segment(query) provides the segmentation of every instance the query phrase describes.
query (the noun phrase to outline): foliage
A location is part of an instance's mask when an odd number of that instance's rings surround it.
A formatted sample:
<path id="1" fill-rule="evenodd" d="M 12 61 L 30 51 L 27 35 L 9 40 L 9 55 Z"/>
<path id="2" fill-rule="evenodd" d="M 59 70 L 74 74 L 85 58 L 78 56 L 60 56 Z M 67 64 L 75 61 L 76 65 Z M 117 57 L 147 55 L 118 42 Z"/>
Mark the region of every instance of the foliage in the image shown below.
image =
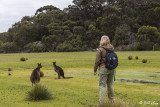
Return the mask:
<path id="1" fill-rule="evenodd" d="M 143 59 L 142 61 L 143 63 L 147 63 L 147 59 Z"/>
<path id="2" fill-rule="evenodd" d="M 153 46 L 153 43 L 149 41 L 143 41 L 139 43 L 138 43 L 135 48 L 137 49 L 135 50 L 141 50 L 139 51 L 146 50 L 152 50 Z"/>
<path id="3" fill-rule="evenodd" d="M 132 60 L 132 56 L 128 56 L 128 60 Z"/>
<path id="4" fill-rule="evenodd" d="M 109 35 L 111 42 L 113 39 L 115 34 L 116 28 L 117 27 L 120 25 L 120 21 L 121 19 L 119 18 L 121 17 L 115 14 L 110 14 L 112 15 L 105 16 L 103 17 L 101 22 L 100 23 L 102 31 L 103 31 L 108 35 Z"/>
<path id="5" fill-rule="evenodd" d="M 143 26 L 139 28 L 137 34 L 138 39 L 141 41 L 148 41 L 146 40 L 153 42 L 153 43 L 157 43 L 160 42 L 156 40 L 160 37 L 160 33 L 156 27 L 148 26 Z"/>
<path id="6" fill-rule="evenodd" d="M 40 73 L 40 77 L 44 77 L 44 74 L 41 70 Z"/>
<path id="7" fill-rule="evenodd" d="M 47 87 L 39 84 L 36 84 L 35 87 L 34 87 L 29 91 L 28 91 L 26 96 L 26 100 L 34 101 L 43 100 L 47 100 L 52 99 L 52 94 L 48 89 Z"/>
<path id="8" fill-rule="evenodd" d="M 43 12 L 55 10 L 59 10 L 59 9 L 51 5 L 47 5 L 49 6 L 45 6 L 38 9 L 35 14 L 36 15 Z"/>
<path id="9" fill-rule="evenodd" d="M 21 56 L 20 61 L 26 61 L 26 58 L 22 57 Z"/>
<path id="10" fill-rule="evenodd" d="M 35 52 L 44 52 L 45 50 L 43 43 L 40 41 L 36 41 L 38 42 L 34 42 L 32 45 L 32 51 Z"/>
<path id="11" fill-rule="evenodd" d="M 138 56 L 136 56 L 135 59 L 138 60 Z"/>
<path id="12" fill-rule="evenodd" d="M 12 27 L 8 29 L 8 32 L 0 33 L 0 40 L 4 43 L 11 42 L 16 46 L 14 50 L 9 50 L 12 52 L 34 52 L 53 51 L 60 50 L 60 47 L 66 47 L 66 49 L 61 49 L 61 51 L 76 51 L 80 48 L 73 49 L 75 48 L 75 43 L 68 39 L 72 35 L 81 35 L 81 44 L 86 48 L 80 50 L 89 50 L 97 48 L 99 44 L 98 40 L 99 41 L 102 35 L 108 35 L 112 43 L 117 47 L 128 47 L 123 50 L 152 50 L 152 48 L 145 48 L 144 44 L 146 44 L 149 42 L 156 47 L 160 46 L 159 42 L 160 38 L 160 32 L 156 29 L 160 29 L 160 26 L 158 22 L 160 22 L 160 14 L 159 16 L 160 8 L 160 1 L 156 0 L 111 0 L 73 0 L 73 4 L 62 10 L 56 7 L 49 5 L 41 7 L 36 11 L 34 16 L 25 16 L 19 21 L 12 25 Z M 34 43 L 38 41 L 42 41 L 43 49 L 38 49 L 41 48 Z M 74 38 L 74 41 L 79 41 L 79 38 Z M 144 43 L 140 44 L 142 40 Z M 135 36 L 137 33 L 137 39 Z M 66 46 L 62 46 L 63 43 Z M 158 48 L 153 49 L 158 50 Z M 71 49 L 68 47 L 72 47 Z M 0 51 L 4 49 L 0 49 Z M 70 44 L 71 46 L 67 45 Z M 30 49 L 29 44 L 31 47 Z"/>
<path id="13" fill-rule="evenodd" d="M 128 25 L 124 24 L 125 25 L 121 25 L 121 26 L 116 28 L 116 30 L 113 43 L 114 43 L 115 46 L 123 45 L 127 45 L 131 42 L 129 40 L 130 36 L 129 34 L 130 30 L 130 27 Z"/>
<path id="14" fill-rule="evenodd" d="M 50 35 L 48 36 L 43 36 L 42 39 L 42 43 L 45 45 L 45 49 L 49 51 L 55 51 L 55 49 L 58 43 L 56 35 Z"/>
<path id="15" fill-rule="evenodd" d="M 6 42 L 2 44 L 1 45 L 2 51 L 6 53 L 14 52 L 16 47 L 14 43 L 12 42 Z"/>
<path id="16" fill-rule="evenodd" d="M 84 46 L 82 40 L 81 35 L 70 35 L 65 42 L 64 42 L 60 44 L 56 47 L 56 51 L 60 52 L 64 52 L 68 51 L 66 52 L 76 51 L 80 51 L 85 50 L 86 46 L 85 48 L 85 44 Z"/>
<path id="17" fill-rule="evenodd" d="M 137 37 L 140 42 L 139 43 L 137 47 L 137 50 L 152 50 L 152 49 L 154 45 L 159 43 L 160 33 L 156 27 L 148 26 L 143 26 L 139 28 L 137 33 Z"/>

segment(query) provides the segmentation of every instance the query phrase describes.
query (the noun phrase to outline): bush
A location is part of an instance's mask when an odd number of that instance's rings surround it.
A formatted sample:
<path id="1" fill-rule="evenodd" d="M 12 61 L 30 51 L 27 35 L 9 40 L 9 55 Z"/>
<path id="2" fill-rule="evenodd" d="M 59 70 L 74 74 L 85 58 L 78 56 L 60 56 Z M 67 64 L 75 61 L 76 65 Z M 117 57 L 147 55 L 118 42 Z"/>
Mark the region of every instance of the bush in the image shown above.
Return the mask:
<path id="1" fill-rule="evenodd" d="M 10 68 L 8 68 L 8 71 L 12 71 L 12 69 Z"/>
<path id="2" fill-rule="evenodd" d="M 44 77 L 44 74 L 41 70 L 40 73 L 40 77 Z"/>
<path id="3" fill-rule="evenodd" d="M 138 60 L 138 56 L 136 56 L 135 59 Z"/>
<path id="4" fill-rule="evenodd" d="M 147 59 L 143 59 L 142 61 L 143 63 L 147 63 Z"/>
<path id="5" fill-rule="evenodd" d="M 34 87 L 29 91 L 27 93 L 26 100 L 32 101 L 45 100 L 52 99 L 53 98 L 51 93 L 48 89 L 48 88 L 42 85 L 40 85 L 36 84 L 35 87 Z"/>
<path id="6" fill-rule="evenodd" d="M 29 43 L 24 46 L 24 49 L 28 51 L 29 52 L 44 52 L 45 51 L 45 47 L 43 43 L 41 41 L 37 41 L 33 43 Z"/>
<path id="7" fill-rule="evenodd" d="M 26 61 L 26 58 L 22 57 L 21 56 L 20 61 Z"/>
<path id="8" fill-rule="evenodd" d="M 128 56 L 128 60 L 132 60 L 132 56 Z"/>
<path id="9" fill-rule="evenodd" d="M 153 43 L 147 40 L 145 41 L 139 42 L 137 45 L 136 43 L 135 50 L 143 51 L 141 50 L 152 50 L 153 46 Z"/>
<path id="10" fill-rule="evenodd" d="M 40 41 L 36 41 L 38 42 L 34 42 L 32 47 L 32 51 L 35 52 L 44 52 L 45 50 L 43 43 Z"/>
<path id="11" fill-rule="evenodd" d="M 1 48 L 3 52 L 8 53 L 14 52 L 16 48 L 15 44 L 12 42 L 7 42 L 2 44 L 1 43 Z"/>
<path id="12" fill-rule="evenodd" d="M 155 43 L 159 43 L 160 42 L 156 40 L 159 38 L 160 34 L 160 33 L 157 28 L 158 27 L 148 26 L 142 25 L 144 26 L 141 26 L 138 30 L 137 34 L 137 38 L 141 41 L 145 41 L 148 40 Z"/>
<path id="13" fill-rule="evenodd" d="M 11 76 L 11 73 L 8 73 L 8 76 Z"/>

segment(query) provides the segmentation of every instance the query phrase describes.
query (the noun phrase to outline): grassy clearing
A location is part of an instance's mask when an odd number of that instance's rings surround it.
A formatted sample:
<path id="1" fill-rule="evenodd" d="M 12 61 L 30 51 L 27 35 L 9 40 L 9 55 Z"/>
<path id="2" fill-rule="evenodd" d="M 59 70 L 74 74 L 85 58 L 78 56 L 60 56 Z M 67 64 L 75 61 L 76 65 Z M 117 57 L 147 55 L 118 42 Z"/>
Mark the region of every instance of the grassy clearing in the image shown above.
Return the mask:
<path id="1" fill-rule="evenodd" d="M 31 107 L 39 106 L 42 107 L 46 106 L 53 107 L 80 107 L 97 106 L 99 97 L 98 88 L 98 76 L 93 76 L 93 68 L 95 57 L 96 52 L 68 52 L 66 53 L 28 53 L 6 54 L 0 54 L 0 106 L 5 107 L 12 106 L 19 107 L 21 106 L 26 107 L 30 106 Z M 151 52 L 145 51 L 147 52 L 117 52 L 119 59 L 119 65 L 117 71 L 116 78 L 126 78 L 133 79 L 131 78 L 138 79 L 160 82 L 160 66 L 159 68 L 160 63 L 159 58 L 160 60 L 160 52 Z M 156 106 L 160 106 L 160 85 L 156 84 L 146 84 L 127 82 L 123 82 L 115 81 L 114 86 L 115 97 L 118 102 L 115 104 L 120 104 L 125 105 L 126 102 L 127 106 L 142 107 L 146 107 L 146 105 L 150 107 L 151 105 Z M 31 73 L 33 69 L 37 67 L 37 63 L 41 62 L 43 67 L 42 66 L 41 72 L 42 70 L 45 76 L 41 79 L 40 83 L 45 86 L 50 90 L 54 97 L 54 98 L 50 100 L 34 101 L 25 101 L 26 93 L 31 89 L 32 89 L 30 80 L 29 79 Z M 61 66 L 64 70 L 66 77 L 74 77 L 69 79 L 63 79 L 57 80 L 57 74 L 54 72 L 52 64 L 53 60 L 57 62 L 57 65 Z M 23 62 L 20 61 L 21 56 L 29 59 Z M 146 59 L 150 62 L 146 63 L 142 63 L 142 59 Z M 133 58 L 132 60 L 128 60 L 128 56 L 132 56 Z M 8 71 L 8 68 L 12 68 L 13 71 Z M 138 60 L 135 59 L 135 56 L 138 56 Z M 8 76 L 8 73 L 11 73 L 11 76 Z M 153 78 L 153 75 L 158 76 Z M 151 78 L 147 76 L 152 75 Z M 148 104 L 145 103 L 148 102 Z"/>

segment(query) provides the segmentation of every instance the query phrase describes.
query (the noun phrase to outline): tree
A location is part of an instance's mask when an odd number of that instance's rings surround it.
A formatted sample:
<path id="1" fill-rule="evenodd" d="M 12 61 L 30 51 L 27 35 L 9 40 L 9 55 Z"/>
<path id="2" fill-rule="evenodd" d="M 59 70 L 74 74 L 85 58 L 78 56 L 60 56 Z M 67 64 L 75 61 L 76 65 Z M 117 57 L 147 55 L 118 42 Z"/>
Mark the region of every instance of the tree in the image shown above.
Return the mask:
<path id="1" fill-rule="evenodd" d="M 65 40 L 67 41 L 63 41 L 65 42 L 59 44 L 56 48 L 56 51 L 62 52 L 69 51 L 81 51 L 85 49 L 85 45 L 83 44 L 84 42 L 82 40 L 82 36 L 80 35 L 71 35 Z"/>
<path id="2" fill-rule="evenodd" d="M 37 10 L 35 14 L 36 15 L 42 13 L 44 13 L 48 11 L 56 10 L 60 10 L 60 9 L 51 5 L 47 5 L 47 6 L 42 7 Z"/>
<path id="3" fill-rule="evenodd" d="M 0 41 L 5 42 L 7 42 L 8 36 L 8 32 L 4 32 L 6 33 L 0 33 Z"/>
<path id="4" fill-rule="evenodd" d="M 42 41 L 42 42 L 45 46 L 45 49 L 48 51 L 55 51 L 55 49 L 58 43 L 57 39 L 55 35 L 51 35 L 47 36 L 43 36 Z"/>
<path id="5" fill-rule="evenodd" d="M 160 25 L 160 23 L 156 23 L 159 22 L 160 22 L 160 13 L 159 15 L 160 11 L 160 2 L 159 2 L 155 0 L 151 2 L 149 2 L 146 4 L 142 4 L 138 6 L 137 10 L 137 14 L 139 19 L 139 23 L 142 27 L 142 25 L 147 25 L 154 26 L 158 28 Z"/>
<path id="6" fill-rule="evenodd" d="M 24 45 L 25 45 L 36 40 L 38 35 L 38 33 L 36 29 L 35 28 L 34 23 L 33 23 L 31 18 L 27 17 L 29 18 L 24 17 L 25 18 L 22 18 L 21 22 L 20 22 L 18 27 L 17 25 L 17 29 L 14 35 L 13 36 L 13 41 L 19 48 L 19 49 L 24 47 Z"/>
<path id="7" fill-rule="evenodd" d="M 140 44 L 142 47 L 142 49 L 146 49 L 143 47 L 146 47 L 147 49 L 148 45 L 152 45 L 153 47 L 153 49 L 155 45 L 159 43 L 160 33 L 159 31 L 158 33 L 158 29 L 156 27 L 148 26 L 143 26 L 139 28 L 137 33 L 137 37 L 140 42 Z M 142 45 L 145 44 L 147 45 Z M 150 47 L 149 49 L 151 49 Z"/>
<path id="8" fill-rule="evenodd" d="M 103 11 L 103 4 L 107 1 L 103 0 L 73 0 L 73 2 L 78 8 L 82 13 L 82 17 L 84 18 L 91 19 L 95 19 L 100 16 L 102 15 Z"/>
<path id="9" fill-rule="evenodd" d="M 111 40 L 112 41 L 114 37 L 116 29 L 116 27 L 118 27 L 119 26 L 121 22 L 119 21 L 121 20 L 120 17 L 115 14 L 111 14 L 111 15 L 103 17 L 100 23 L 101 29 L 104 33 L 105 31 L 105 34 L 109 36 Z"/>
<path id="10" fill-rule="evenodd" d="M 149 40 L 154 43 L 158 43 L 159 41 L 156 40 L 160 37 L 160 33 L 156 27 L 149 26 L 145 26 L 145 25 L 141 27 L 138 29 L 137 36 L 137 38 L 141 41 Z"/>
<path id="11" fill-rule="evenodd" d="M 130 36 L 129 38 L 130 31 L 130 27 L 128 25 L 125 24 L 121 25 L 122 26 L 116 28 L 116 30 L 113 43 L 114 43 L 115 46 L 126 45 L 127 45 L 131 42 L 129 40 Z"/>
<path id="12" fill-rule="evenodd" d="M 12 42 L 7 42 L 2 44 L 1 43 L 1 47 L 3 51 L 3 52 L 8 53 L 13 52 L 14 51 L 16 47 L 14 43 Z"/>
<path id="13" fill-rule="evenodd" d="M 82 26 L 74 26 L 73 31 L 74 34 L 83 35 L 85 35 L 86 32 L 84 27 Z"/>

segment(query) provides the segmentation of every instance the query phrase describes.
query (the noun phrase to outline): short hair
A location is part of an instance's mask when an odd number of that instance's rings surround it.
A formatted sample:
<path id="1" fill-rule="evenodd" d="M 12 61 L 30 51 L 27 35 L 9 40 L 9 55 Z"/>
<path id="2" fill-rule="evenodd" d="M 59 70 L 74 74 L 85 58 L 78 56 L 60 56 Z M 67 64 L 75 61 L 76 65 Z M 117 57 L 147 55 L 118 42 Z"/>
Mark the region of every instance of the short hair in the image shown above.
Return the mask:
<path id="1" fill-rule="evenodd" d="M 110 44 L 110 40 L 108 36 L 104 35 L 101 37 L 100 44 L 100 46 L 104 46 Z"/>

